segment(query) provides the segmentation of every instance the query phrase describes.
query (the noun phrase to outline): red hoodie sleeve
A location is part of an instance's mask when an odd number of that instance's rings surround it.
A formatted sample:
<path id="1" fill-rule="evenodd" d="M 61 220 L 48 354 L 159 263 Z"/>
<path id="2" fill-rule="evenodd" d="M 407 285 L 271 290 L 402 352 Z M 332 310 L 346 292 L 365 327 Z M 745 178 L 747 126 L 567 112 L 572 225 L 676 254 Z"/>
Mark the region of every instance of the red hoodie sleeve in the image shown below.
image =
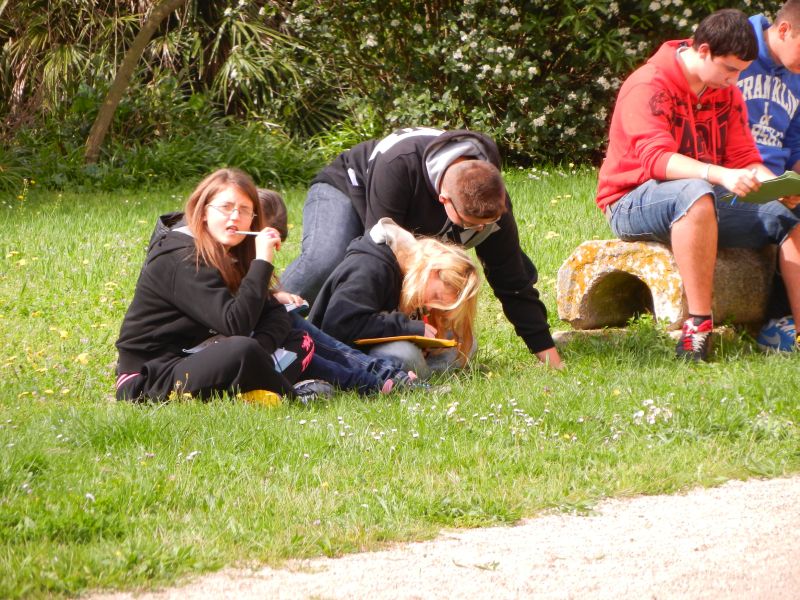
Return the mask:
<path id="1" fill-rule="evenodd" d="M 600 169 L 596 202 L 602 210 L 625 194 L 650 179 L 665 179 L 667 162 L 678 149 L 678 144 L 672 133 L 671 125 L 674 111 L 672 96 L 658 81 L 653 81 L 655 75 L 651 66 L 645 66 L 630 76 L 623 85 L 618 96 L 609 133 L 609 144 L 606 157 Z"/>
<path id="2" fill-rule="evenodd" d="M 641 166 L 641 182 L 651 179 L 666 179 L 666 165 L 672 155 L 678 151 L 678 144 L 671 129 L 674 118 L 674 96 L 667 90 L 658 85 L 657 81 L 649 84 L 643 82 L 633 84 L 624 97 L 619 97 L 622 134 L 628 139 L 631 158 Z"/>

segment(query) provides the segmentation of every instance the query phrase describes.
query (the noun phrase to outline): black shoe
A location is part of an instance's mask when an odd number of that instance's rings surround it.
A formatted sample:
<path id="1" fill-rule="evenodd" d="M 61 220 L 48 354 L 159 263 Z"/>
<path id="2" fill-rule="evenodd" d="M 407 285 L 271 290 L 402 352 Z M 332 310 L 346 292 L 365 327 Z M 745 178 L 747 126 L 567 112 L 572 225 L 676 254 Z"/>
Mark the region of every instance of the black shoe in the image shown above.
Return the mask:
<path id="1" fill-rule="evenodd" d="M 708 359 L 711 347 L 711 336 L 713 328 L 713 323 L 711 319 L 705 319 L 701 321 L 690 316 L 683 324 L 681 337 L 680 337 L 676 347 L 676 354 L 678 358 L 696 361 L 707 361 Z"/>
<path id="2" fill-rule="evenodd" d="M 293 389 L 296 395 L 296 400 L 305 405 L 318 400 L 323 400 L 332 397 L 334 392 L 334 387 L 327 381 L 310 379 L 298 382 L 294 384 Z"/>

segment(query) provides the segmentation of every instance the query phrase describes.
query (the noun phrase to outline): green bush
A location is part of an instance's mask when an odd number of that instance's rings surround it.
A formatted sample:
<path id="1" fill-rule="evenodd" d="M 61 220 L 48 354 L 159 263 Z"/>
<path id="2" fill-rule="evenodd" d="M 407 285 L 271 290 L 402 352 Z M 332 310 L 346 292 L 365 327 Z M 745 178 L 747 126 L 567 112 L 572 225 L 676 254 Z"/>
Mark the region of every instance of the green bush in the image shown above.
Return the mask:
<path id="1" fill-rule="evenodd" d="M 729 3 L 702 0 L 690 3 L 680 0 L 582 0 L 550 1 L 410 0 L 300 0 L 294 3 L 286 24 L 300 40 L 312 40 L 320 54 L 330 57 L 332 85 L 344 90 L 355 121 L 377 120 L 383 129 L 422 124 L 479 129 L 493 135 L 517 162 L 542 161 L 554 163 L 600 159 L 609 116 L 621 80 L 667 39 L 691 36 L 692 26 L 715 9 L 729 7 Z M 747 2 L 747 9 L 754 13 L 778 7 L 776 3 Z"/>
<path id="2" fill-rule="evenodd" d="M 110 190 L 125 188 L 162 186 L 199 178 L 216 168 L 230 165 L 245 169 L 262 185 L 281 187 L 307 181 L 321 164 L 316 152 L 291 139 L 278 128 L 260 121 L 242 121 L 219 115 L 205 97 L 199 94 L 185 95 L 172 79 L 161 79 L 161 89 L 151 89 L 133 95 L 120 105 L 99 162 L 93 165 L 84 165 L 84 142 L 105 93 L 83 86 L 69 108 L 60 115 L 44 118 L 39 126 L 23 128 L 0 154 L 0 191 L 17 193 L 24 176 L 36 179 L 43 187 L 57 189 L 68 188 Z"/>
<path id="3" fill-rule="evenodd" d="M 603 154 L 609 117 L 620 82 L 666 39 L 690 36 L 692 27 L 711 11 L 729 4 L 713 0 L 569 0 L 555 3 L 537 0 L 297 0 L 288 4 L 264 0 L 190 1 L 166 20 L 153 38 L 116 116 L 98 166 L 84 168 L 81 149 L 120 58 L 144 20 L 143 3 L 96 0 L 36 0 L 13 4 L 0 13 L 0 139 L 5 147 L 0 157 L 0 191 L 17 191 L 21 177 L 35 178 L 48 187 L 89 186 L 104 189 L 142 184 L 155 178 L 190 179 L 222 164 L 236 164 L 275 184 L 306 180 L 318 163 L 353 144 L 403 126 L 423 125 L 480 129 L 497 139 L 510 164 L 599 162 Z M 743 7 L 750 13 L 774 11 L 779 4 L 746 0 Z"/>

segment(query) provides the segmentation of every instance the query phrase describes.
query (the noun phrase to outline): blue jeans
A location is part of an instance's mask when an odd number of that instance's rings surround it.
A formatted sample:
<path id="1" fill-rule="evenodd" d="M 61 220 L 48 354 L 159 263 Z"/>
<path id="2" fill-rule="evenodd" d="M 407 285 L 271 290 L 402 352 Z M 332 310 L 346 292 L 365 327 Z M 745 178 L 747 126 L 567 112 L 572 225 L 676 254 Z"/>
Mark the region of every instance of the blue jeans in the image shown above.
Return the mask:
<path id="1" fill-rule="evenodd" d="M 702 179 L 684 179 L 663 182 L 649 180 L 621 198 L 607 209 L 610 213 L 610 226 L 615 235 L 626 241 L 655 241 L 670 244 L 671 226 L 685 214 L 698 199 L 709 194 L 714 196 L 717 216 L 720 247 L 758 248 L 771 244 L 782 244 L 793 228 L 800 222 L 800 218 L 778 201 L 756 204 L 743 201 L 731 202 L 718 199 L 728 191 L 720 186 L 713 186 Z"/>
<path id="2" fill-rule="evenodd" d="M 315 354 L 308 370 L 308 377 L 323 379 L 344 389 L 356 388 L 362 393 L 379 390 L 387 379 L 401 380 L 407 378 L 407 374 L 400 369 L 398 361 L 374 356 L 369 356 L 343 343 L 322 331 L 298 314 L 291 312 L 292 328 L 307 332 L 315 343 Z"/>
<path id="3" fill-rule="evenodd" d="M 290 292 L 301 296 L 312 304 L 327 278 L 344 257 L 346 249 L 351 241 L 364 233 L 364 227 L 348 196 L 329 184 L 317 183 L 309 189 L 303 210 L 303 232 L 301 254 L 286 269 L 281 278 L 282 287 Z"/>

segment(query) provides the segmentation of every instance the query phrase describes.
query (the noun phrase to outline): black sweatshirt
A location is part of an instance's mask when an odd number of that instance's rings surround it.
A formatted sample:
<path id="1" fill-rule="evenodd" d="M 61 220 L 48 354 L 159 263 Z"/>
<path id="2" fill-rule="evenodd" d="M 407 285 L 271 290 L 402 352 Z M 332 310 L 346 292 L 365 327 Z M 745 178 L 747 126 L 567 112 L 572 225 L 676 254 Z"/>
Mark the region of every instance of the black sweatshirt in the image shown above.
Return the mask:
<path id="1" fill-rule="evenodd" d="M 500 169 L 499 152 L 495 143 L 483 134 L 464 130 L 445 132 L 429 129 L 408 129 L 399 131 L 383 139 L 364 142 L 341 154 L 315 177 L 314 183 L 327 183 L 348 195 L 367 232 L 380 218 L 390 217 L 400 226 L 417 235 L 437 236 L 472 247 L 466 238 L 469 234 L 449 221 L 432 180 L 436 177 L 427 164 L 430 158 L 450 144 L 471 141 L 482 148 L 487 159 Z M 509 196 L 506 194 L 507 211 L 496 225 L 498 229 L 476 244 L 476 253 L 484 268 L 485 276 L 495 295 L 500 301 L 506 316 L 532 352 L 539 352 L 554 347 L 547 320 L 546 310 L 534 285 L 539 277 L 535 266 L 522 250 Z"/>
<path id="2" fill-rule="evenodd" d="M 185 356 L 184 351 L 217 334 L 228 336 L 249 336 L 251 332 L 268 353 L 274 352 L 285 339 L 290 330 L 290 321 L 285 309 L 267 292 L 273 266 L 264 260 L 253 260 L 235 296 L 228 290 L 219 271 L 201 262 L 198 269 L 196 262 L 194 237 L 177 231 L 169 231 L 152 245 L 136 286 L 134 297 L 124 318 L 116 345 L 119 353 L 118 373 L 140 373 L 146 362 L 149 371 L 172 362 L 176 357 Z"/>
<path id="3" fill-rule="evenodd" d="M 385 244 L 373 242 L 368 234 L 351 242 L 343 259 L 326 281 L 313 306 L 308 319 L 323 331 L 345 343 L 352 345 L 355 339 L 404 335 L 424 335 L 424 323 L 410 318 L 398 311 L 402 282 L 402 276 L 399 265 L 391 248 Z"/>

